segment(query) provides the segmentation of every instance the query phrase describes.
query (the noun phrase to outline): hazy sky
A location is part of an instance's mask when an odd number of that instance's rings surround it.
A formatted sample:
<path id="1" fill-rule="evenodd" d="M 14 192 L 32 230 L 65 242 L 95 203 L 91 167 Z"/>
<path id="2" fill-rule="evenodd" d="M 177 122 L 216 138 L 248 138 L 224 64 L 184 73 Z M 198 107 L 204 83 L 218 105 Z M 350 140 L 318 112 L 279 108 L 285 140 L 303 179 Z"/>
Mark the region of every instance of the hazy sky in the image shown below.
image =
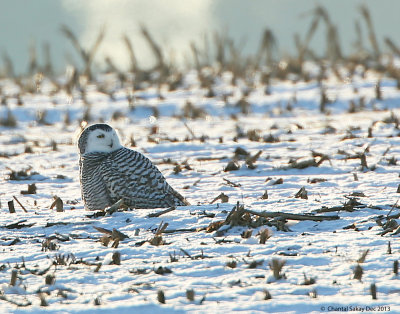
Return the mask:
<path id="1" fill-rule="evenodd" d="M 75 31 L 86 47 L 91 45 L 102 26 L 106 27 L 106 37 L 101 47 L 101 53 L 98 57 L 99 62 L 106 55 L 110 56 L 119 67 L 126 68 L 128 57 L 121 38 L 124 33 L 131 38 L 140 63 L 148 66 L 152 59 L 146 44 L 138 33 L 140 23 L 145 24 L 159 43 L 168 48 L 169 53 L 174 52 L 177 59 L 181 59 L 179 52 L 187 51 L 190 41 L 202 43 L 203 34 L 218 30 L 227 33 L 241 45 L 247 54 L 257 50 L 263 30 L 267 27 L 273 31 L 278 40 L 278 47 L 280 52 L 294 53 L 293 35 L 298 32 L 303 39 L 311 21 L 311 15 L 307 14 L 319 3 L 329 11 L 332 22 L 338 27 L 340 41 L 345 54 L 354 50 L 352 44 L 356 38 L 354 25 L 356 20 L 360 21 L 363 32 L 365 45 L 369 45 L 365 23 L 360 14 L 359 9 L 360 4 L 366 4 L 370 10 L 376 33 L 384 50 L 383 37 L 388 36 L 400 47 L 400 20 L 398 16 L 400 12 L 400 0 L 366 0 L 362 1 L 340 0 L 250 0 L 121 0 L 1 0 L 0 5 L 0 54 L 7 53 L 12 59 L 18 72 L 26 71 L 29 60 L 29 46 L 35 43 L 37 48 L 40 62 L 42 62 L 42 47 L 44 42 L 48 42 L 51 47 L 53 63 L 62 70 L 67 60 L 78 62 L 79 58 L 70 44 L 60 32 L 60 25 L 65 24 Z M 316 50 L 323 53 L 325 45 L 324 25 L 320 24 L 319 32 L 310 45 Z M 4 64 L 0 60 L 0 69 Z"/>

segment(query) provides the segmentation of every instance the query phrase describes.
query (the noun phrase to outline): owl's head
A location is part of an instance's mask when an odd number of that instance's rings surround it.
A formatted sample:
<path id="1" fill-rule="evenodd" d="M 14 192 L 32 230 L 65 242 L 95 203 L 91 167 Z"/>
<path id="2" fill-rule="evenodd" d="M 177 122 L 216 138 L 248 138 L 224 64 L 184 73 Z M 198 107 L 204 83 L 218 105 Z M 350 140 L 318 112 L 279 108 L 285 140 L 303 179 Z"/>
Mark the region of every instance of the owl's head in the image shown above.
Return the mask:
<path id="1" fill-rule="evenodd" d="M 78 142 L 78 147 L 81 155 L 86 154 L 84 153 L 101 152 L 110 153 L 122 147 L 120 143 L 119 138 L 116 132 L 113 128 L 106 124 L 94 124 L 84 129 L 80 135 Z"/>

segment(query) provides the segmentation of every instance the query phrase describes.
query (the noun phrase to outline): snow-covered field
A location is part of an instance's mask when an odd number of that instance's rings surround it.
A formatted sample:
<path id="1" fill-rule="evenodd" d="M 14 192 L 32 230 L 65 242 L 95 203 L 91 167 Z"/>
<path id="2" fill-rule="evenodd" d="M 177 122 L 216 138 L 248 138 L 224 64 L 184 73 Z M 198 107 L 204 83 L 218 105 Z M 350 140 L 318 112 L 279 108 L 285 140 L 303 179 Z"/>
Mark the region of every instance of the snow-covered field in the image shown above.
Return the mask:
<path id="1" fill-rule="evenodd" d="M 21 93 L 20 87 L 10 80 L 0 81 L 1 91 L 8 105 L 0 105 L 0 120 L 3 125 L 9 113 L 16 119 L 16 127 L 0 126 L 0 312 L 93 312 L 116 313 L 200 312 L 225 313 L 237 311 L 256 312 L 400 312 L 400 278 L 395 272 L 400 258 L 399 219 L 400 92 L 394 80 L 382 78 L 377 89 L 378 75 L 367 72 L 364 77 L 355 75 L 352 81 L 339 82 L 332 76 L 321 85 L 316 81 L 305 82 L 273 81 L 267 94 L 266 87 L 256 80 L 248 91 L 242 83 L 232 87 L 229 73 L 220 76 L 213 86 L 213 97 L 207 97 L 208 90 L 199 88 L 195 73 L 188 73 L 180 88 L 174 91 L 149 87 L 132 93 L 125 87 L 113 86 L 112 98 L 91 85 L 85 86 L 86 92 L 69 95 L 63 91 L 52 93 L 53 85 L 44 79 L 37 94 Z M 158 166 L 172 186 L 186 197 L 192 205 L 179 208 L 156 217 L 149 215 L 163 210 L 122 210 L 103 216 L 84 210 L 80 195 L 76 141 L 84 114 L 91 116 L 91 123 L 105 121 L 118 129 L 123 143 L 145 154 Z M 325 113 L 320 113 L 322 91 L 327 98 Z M 55 195 L 63 201 L 63 211 L 56 211 Z M 102 76 L 104 85 L 116 80 L 111 76 Z M 16 213 L 10 213 L 8 201 L 13 201 Z M 376 286 L 376 300 L 371 296 L 371 284 Z"/>

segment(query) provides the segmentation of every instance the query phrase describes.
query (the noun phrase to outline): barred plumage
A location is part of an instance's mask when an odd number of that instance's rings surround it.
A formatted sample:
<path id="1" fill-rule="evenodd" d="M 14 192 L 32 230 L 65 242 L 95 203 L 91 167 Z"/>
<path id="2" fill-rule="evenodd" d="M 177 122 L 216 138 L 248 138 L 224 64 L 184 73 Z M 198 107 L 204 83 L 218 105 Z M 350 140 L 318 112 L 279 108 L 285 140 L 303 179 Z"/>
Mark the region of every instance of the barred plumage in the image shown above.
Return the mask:
<path id="1" fill-rule="evenodd" d="M 172 188 L 158 169 L 149 159 L 140 153 L 122 146 L 114 129 L 105 124 L 95 124 L 85 129 L 80 136 L 78 143 L 80 154 L 80 178 L 82 197 L 86 208 L 90 210 L 103 209 L 122 198 L 126 205 L 132 208 L 157 208 L 173 206 L 181 206 L 189 204 L 184 197 Z"/>

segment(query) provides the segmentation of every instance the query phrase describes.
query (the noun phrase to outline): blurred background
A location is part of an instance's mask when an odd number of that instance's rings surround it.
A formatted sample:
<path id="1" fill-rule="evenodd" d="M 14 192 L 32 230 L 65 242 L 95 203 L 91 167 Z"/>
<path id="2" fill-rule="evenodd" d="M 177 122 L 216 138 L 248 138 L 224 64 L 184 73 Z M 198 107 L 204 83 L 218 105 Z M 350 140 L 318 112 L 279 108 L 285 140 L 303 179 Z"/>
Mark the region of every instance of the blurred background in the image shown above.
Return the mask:
<path id="1" fill-rule="evenodd" d="M 364 39 L 364 46 L 370 45 L 367 21 L 360 8 L 364 4 L 369 10 L 370 16 L 379 46 L 382 52 L 389 49 L 384 42 L 387 37 L 395 44 L 400 45 L 400 20 L 398 16 L 400 9 L 400 1 L 392 0 L 376 1 L 372 0 L 356 1 L 343 0 L 327 1 L 305 0 L 253 0 L 249 1 L 233 0 L 105 0 L 34 0 L 1 0 L 0 5 L 0 69 L 4 65 L 4 60 L 11 59 L 16 73 L 26 73 L 33 53 L 40 63 L 50 55 L 55 70 L 59 72 L 64 70 L 66 64 L 72 64 L 77 67 L 82 66 L 80 58 L 70 39 L 61 30 L 62 25 L 66 25 L 84 47 L 92 47 L 101 29 L 104 29 L 104 38 L 96 55 L 95 64 L 102 67 L 106 56 L 110 57 L 116 67 L 123 71 L 129 66 L 130 57 L 123 39 L 125 34 L 130 40 L 138 62 L 143 67 L 151 67 L 155 61 L 148 44 L 144 38 L 140 28 L 143 24 L 156 42 L 161 45 L 165 54 L 177 64 L 184 65 L 190 62 L 190 42 L 200 46 L 206 46 L 218 34 L 226 35 L 233 39 L 238 50 L 242 55 L 253 54 L 259 49 L 264 31 L 269 29 L 274 37 L 275 52 L 278 56 L 293 55 L 297 53 L 295 35 L 304 40 L 313 21 L 319 24 L 312 36 L 309 45 L 316 54 L 324 54 L 327 46 L 326 40 L 327 34 L 326 20 L 335 26 L 343 54 L 350 54 L 360 48 L 360 38 Z M 318 5 L 322 6 L 328 14 L 315 12 Z"/>

